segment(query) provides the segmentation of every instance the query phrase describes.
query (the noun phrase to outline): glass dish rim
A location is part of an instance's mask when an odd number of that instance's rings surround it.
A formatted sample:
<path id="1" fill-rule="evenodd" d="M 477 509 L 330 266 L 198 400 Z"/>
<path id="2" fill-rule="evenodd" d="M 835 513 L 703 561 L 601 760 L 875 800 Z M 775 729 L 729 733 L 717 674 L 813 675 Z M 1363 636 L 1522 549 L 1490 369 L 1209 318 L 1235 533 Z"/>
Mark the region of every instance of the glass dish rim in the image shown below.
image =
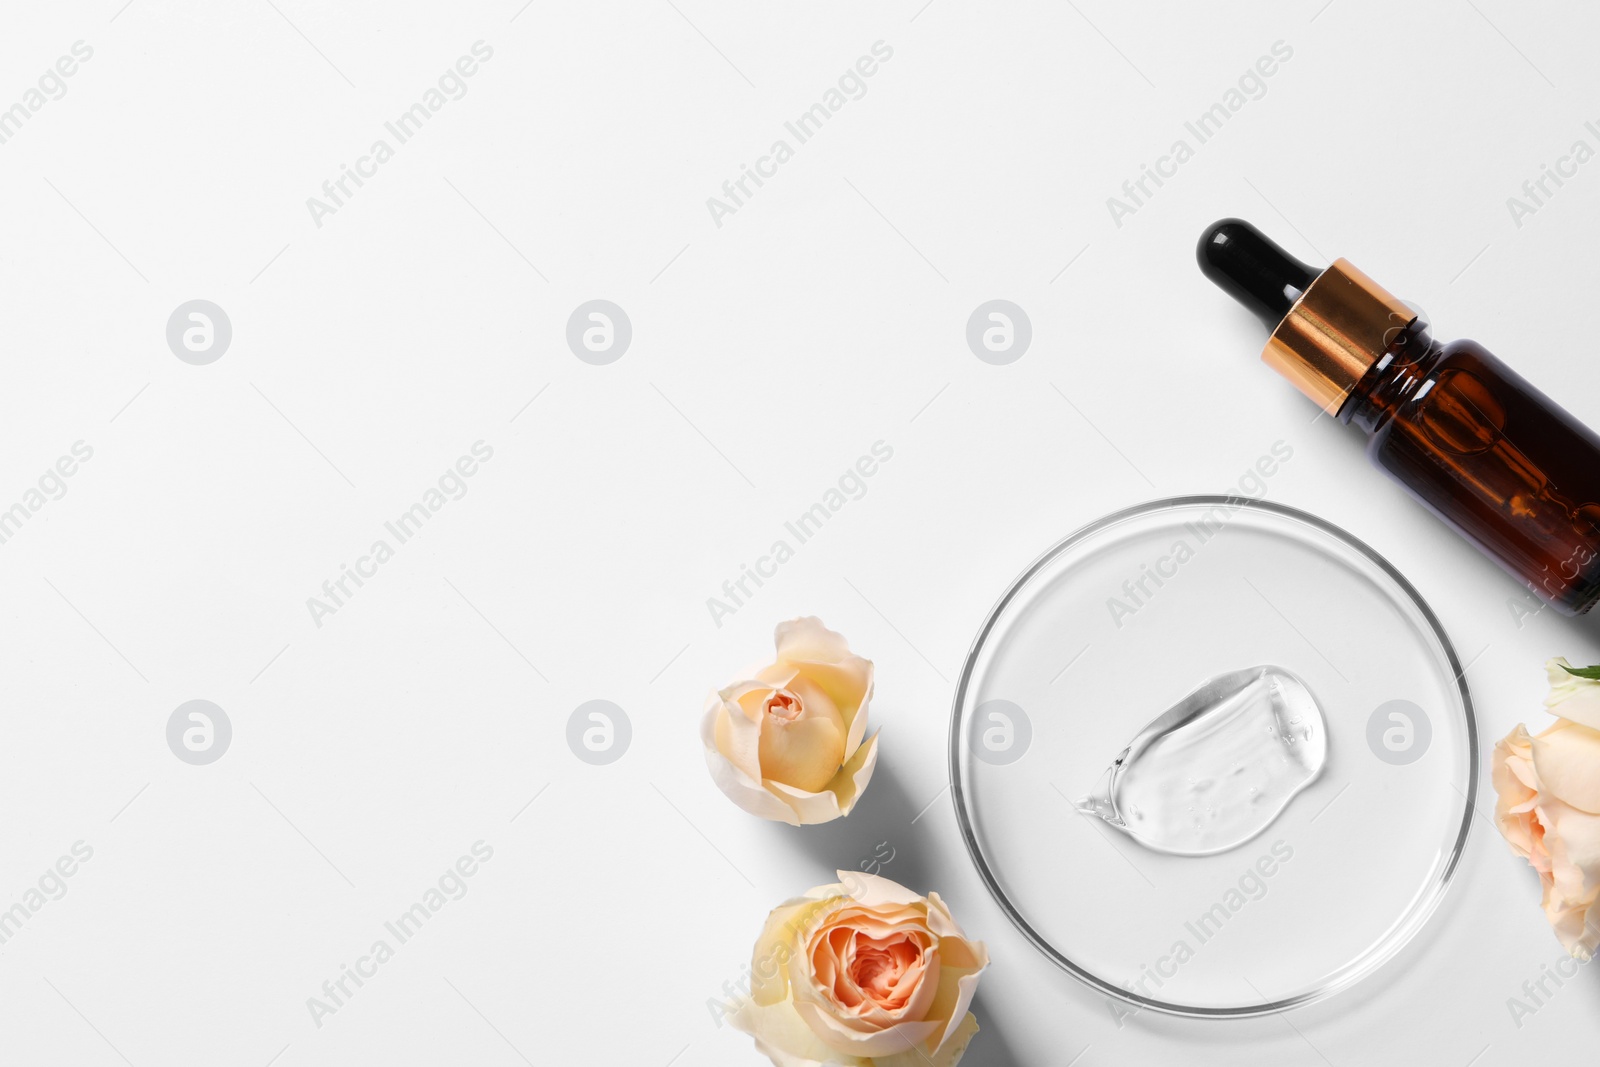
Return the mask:
<path id="1" fill-rule="evenodd" d="M 1092 989 L 1139 1008 L 1190 1018 L 1253 1018 L 1323 1001 L 1368 977 L 1397 955 L 1429 921 L 1451 886 L 1469 841 L 1479 781 L 1479 741 L 1472 696 L 1454 645 L 1427 601 L 1396 567 L 1364 541 L 1331 522 L 1297 507 L 1233 495 L 1200 494 L 1153 499 L 1112 512 L 1081 526 L 1046 549 L 1011 582 L 987 614 L 969 648 L 954 692 L 949 736 L 948 771 L 958 827 L 970 857 L 989 894 L 1018 930 L 1052 963 Z M 1467 736 L 1467 781 L 1460 824 L 1449 856 L 1425 903 L 1404 916 L 1377 950 L 1358 958 L 1317 988 L 1282 999 L 1258 1004 L 1215 1008 L 1151 998 L 1113 984 L 1082 967 L 1055 948 L 1023 917 L 1000 886 L 985 858 L 967 810 L 960 764 L 964 704 L 980 650 L 1002 613 L 1027 583 L 1056 557 L 1081 542 L 1121 522 L 1147 514 L 1191 506 L 1219 506 L 1252 510 L 1304 523 L 1354 549 L 1385 574 L 1416 607 L 1442 649 L 1461 700 Z"/>

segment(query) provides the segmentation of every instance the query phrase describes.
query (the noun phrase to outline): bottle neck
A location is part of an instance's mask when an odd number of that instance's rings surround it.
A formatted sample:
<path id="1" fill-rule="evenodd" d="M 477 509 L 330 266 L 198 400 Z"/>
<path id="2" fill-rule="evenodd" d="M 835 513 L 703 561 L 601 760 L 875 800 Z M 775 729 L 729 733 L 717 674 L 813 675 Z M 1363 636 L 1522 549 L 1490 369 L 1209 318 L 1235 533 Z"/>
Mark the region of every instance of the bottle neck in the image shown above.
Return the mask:
<path id="1" fill-rule="evenodd" d="M 1378 432 L 1404 404 L 1419 396 L 1429 376 L 1443 355 L 1443 346 L 1432 338 L 1426 323 L 1418 319 L 1396 332 L 1383 354 L 1366 372 L 1343 403 L 1337 416 L 1342 423 L 1359 427 L 1369 435 Z"/>
<path id="2" fill-rule="evenodd" d="M 1412 310 L 1345 260 L 1340 258 L 1318 275 L 1277 325 L 1262 352 L 1262 359 L 1330 414 L 1336 414 L 1379 356 L 1394 347 L 1396 336 L 1418 317 Z"/>

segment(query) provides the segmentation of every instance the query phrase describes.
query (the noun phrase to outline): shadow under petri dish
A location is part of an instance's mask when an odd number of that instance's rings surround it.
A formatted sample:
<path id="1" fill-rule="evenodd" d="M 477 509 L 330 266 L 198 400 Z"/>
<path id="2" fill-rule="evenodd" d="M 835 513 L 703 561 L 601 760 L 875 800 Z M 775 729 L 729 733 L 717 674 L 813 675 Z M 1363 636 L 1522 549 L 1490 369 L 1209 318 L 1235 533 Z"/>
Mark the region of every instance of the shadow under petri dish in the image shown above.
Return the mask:
<path id="1" fill-rule="evenodd" d="M 1170 854 L 1200 856 L 1227 851 L 1255 838 L 1321 773 L 1328 759 L 1327 731 L 1321 709 L 1303 681 L 1282 667 L 1263 665 L 1214 676 L 1149 723 L 1111 763 L 1094 791 L 1076 804 L 1079 812 L 1100 818 L 1151 850 Z"/>

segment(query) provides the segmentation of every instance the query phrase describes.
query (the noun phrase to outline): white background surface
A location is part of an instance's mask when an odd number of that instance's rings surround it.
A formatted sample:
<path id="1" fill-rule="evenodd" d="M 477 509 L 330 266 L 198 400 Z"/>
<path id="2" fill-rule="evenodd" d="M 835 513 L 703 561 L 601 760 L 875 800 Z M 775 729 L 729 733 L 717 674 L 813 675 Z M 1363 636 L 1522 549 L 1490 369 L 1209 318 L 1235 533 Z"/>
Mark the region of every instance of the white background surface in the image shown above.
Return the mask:
<path id="1" fill-rule="evenodd" d="M 8 6 L 0 39 L 0 107 L 18 100 L 79 39 L 94 55 L 0 150 L 4 387 L 0 392 L 0 505 L 9 506 L 80 439 L 95 455 L 0 551 L 4 702 L 0 746 L 0 904 L 10 905 L 80 839 L 94 855 L 0 950 L 0 1060 L 27 1064 L 754 1063 L 750 1043 L 707 1011 L 741 970 L 766 909 L 893 843 L 889 877 L 942 894 L 997 961 L 980 992 L 972 1064 L 1515 1064 L 1587 1054 L 1600 1038 L 1600 971 L 1588 970 L 1518 1028 L 1505 1002 L 1561 955 L 1538 910 L 1536 880 L 1479 820 L 1459 884 L 1422 939 L 1371 984 L 1289 1017 L 1219 1024 L 1114 1015 L 1016 936 L 975 879 L 943 790 L 950 684 L 984 611 L 1037 551 L 1098 514 L 1154 496 L 1227 490 L 1279 438 L 1295 447 L 1269 495 L 1340 523 L 1390 557 L 1434 604 L 1469 668 L 1485 738 L 1542 720 L 1544 658 L 1600 659 L 1595 627 L 1544 614 L 1518 621 L 1519 588 L 1367 467 L 1359 441 L 1258 364 L 1259 327 L 1196 272 L 1191 248 L 1205 224 L 1231 213 L 1254 219 L 1309 262 L 1343 255 L 1432 314 L 1441 336 L 1477 338 L 1592 424 L 1600 423 L 1600 368 L 1591 349 L 1600 163 L 1590 163 L 1519 229 L 1505 202 L 1597 120 L 1596 12 L 1556 3 L 1045 4 L 746 5 L 700 0 L 591 4 L 104 3 Z M 695 728 L 705 692 L 769 653 L 774 621 L 815 612 L 877 663 L 883 763 L 855 817 L 805 832 L 752 820 L 710 785 Z M 319 1029 L 305 1003 L 479 839 L 495 852 L 454 900 Z M 717 628 L 705 604 L 879 439 L 895 456 L 751 601 Z M 305 204 L 480 39 L 495 50 L 467 87 L 319 229 Z M 320 629 L 305 604 L 480 439 L 494 459 Z M 894 58 L 738 212 L 716 227 L 704 204 L 881 39 Z M 1114 225 L 1105 202 L 1281 39 L 1294 56 L 1138 213 Z M 233 721 L 232 748 L 206 768 L 179 762 L 164 740 L 172 709 L 195 697 L 216 701 Z M 179 362 L 164 341 L 172 309 L 194 297 L 216 301 L 232 318 L 232 347 L 209 367 Z M 563 342 L 567 315 L 596 296 L 626 308 L 635 338 L 612 366 L 580 363 Z M 982 364 L 964 344 L 967 315 L 997 296 L 1027 309 L 1033 345 L 1009 367 Z M 632 747 L 607 768 L 580 763 L 563 741 L 571 709 L 601 697 L 628 710 Z"/>

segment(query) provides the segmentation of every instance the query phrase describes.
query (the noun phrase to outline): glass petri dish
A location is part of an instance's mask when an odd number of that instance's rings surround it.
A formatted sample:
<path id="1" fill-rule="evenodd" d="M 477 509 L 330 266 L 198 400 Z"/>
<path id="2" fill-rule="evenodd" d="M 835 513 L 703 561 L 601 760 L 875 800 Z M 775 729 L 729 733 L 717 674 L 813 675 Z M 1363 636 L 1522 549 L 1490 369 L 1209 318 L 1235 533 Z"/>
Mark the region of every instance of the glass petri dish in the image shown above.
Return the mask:
<path id="1" fill-rule="evenodd" d="M 1366 977 L 1401 950 L 1440 904 L 1467 841 L 1477 783 L 1477 738 L 1470 697 L 1456 654 L 1431 610 L 1400 573 L 1366 544 L 1315 516 L 1284 506 L 1229 497 L 1195 496 L 1150 502 L 1101 518 L 1053 546 L 1010 586 L 979 630 L 956 689 L 950 739 L 951 774 L 960 828 L 979 873 L 1011 921 L 1054 963 L 1097 990 L 1143 1008 L 1196 1017 L 1252 1016 L 1316 1002 Z M 1325 727 L 1326 757 L 1318 772 L 1254 838 L 1211 855 L 1160 852 L 1076 805 L 1096 789 L 1112 762 L 1146 726 L 1209 679 L 1261 664 L 1287 670 L 1311 691 Z M 1212 781 L 1190 779 L 1173 795 L 1203 798 Z M 1181 818 L 1207 819 L 1203 801 Z"/>

